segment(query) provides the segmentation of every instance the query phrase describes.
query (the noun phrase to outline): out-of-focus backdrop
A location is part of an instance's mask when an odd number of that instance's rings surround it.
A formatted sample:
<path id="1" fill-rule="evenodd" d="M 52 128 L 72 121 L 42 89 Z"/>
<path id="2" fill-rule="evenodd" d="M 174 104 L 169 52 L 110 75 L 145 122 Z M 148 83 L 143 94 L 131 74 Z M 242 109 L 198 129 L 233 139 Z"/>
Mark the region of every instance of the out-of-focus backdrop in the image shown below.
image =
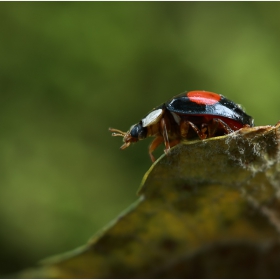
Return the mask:
<path id="1" fill-rule="evenodd" d="M 244 106 L 248 114 L 254 116 L 256 125 L 275 124 L 280 118 L 280 51 L 280 3 L 256 2 L 252 3 L 184 2 L 171 3 L 159 2 L 132 2 L 34 3 L 2 3 L 0 5 L 0 267 L 0 273 L 7 274 L 33 265 L 40 259 L 73 249 L 85 243 L 90 237 L 114 218 L 137 199 L 136 192 L 143 176 L 151 164 L 147 151 L 150 139 L 136 144 L 124 151 L 120 151 L 121 138 L 111 138 L 108 127 L 126 130 L 154 107 L 185 90 L 204 89 L 222 94 Z M 157 156 L 163 152 L 160 147 Z"/>

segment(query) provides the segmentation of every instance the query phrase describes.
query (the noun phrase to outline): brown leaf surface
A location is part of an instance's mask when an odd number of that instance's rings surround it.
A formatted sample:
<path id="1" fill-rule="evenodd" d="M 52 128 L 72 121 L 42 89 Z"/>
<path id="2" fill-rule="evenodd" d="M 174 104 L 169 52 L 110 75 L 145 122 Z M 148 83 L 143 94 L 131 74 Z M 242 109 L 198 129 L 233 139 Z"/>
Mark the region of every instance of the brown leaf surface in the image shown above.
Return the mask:
<path id="1" fill-rule="evenodd" d="M 279 239 L 280 223 L 279 208 L 280 172 L 279 154 L 280 124 L 273 126 L 246 128 L 226 136 L 200 141 L 182 143 L 173 148 L 168 156 L 162 156 L 145 175 L 139 192 L 140 199 L 105 229 L 91 239 L 88 244 L 73 252 L 50 259 L 37 267 L 21 273 L 20 277 L 37 278 L 203 278 L 271 278 L 280 276 L 280 246 Z"/>

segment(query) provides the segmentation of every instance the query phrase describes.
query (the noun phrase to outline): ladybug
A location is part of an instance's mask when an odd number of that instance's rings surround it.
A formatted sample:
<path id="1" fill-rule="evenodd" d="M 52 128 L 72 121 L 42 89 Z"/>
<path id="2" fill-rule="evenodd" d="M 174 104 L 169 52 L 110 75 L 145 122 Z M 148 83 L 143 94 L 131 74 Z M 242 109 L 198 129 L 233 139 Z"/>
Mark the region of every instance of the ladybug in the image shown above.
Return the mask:
<path id="1" fill-rule="evenodd" d="M 198 138 L 202 140 L 208 138 L 219 136 L 231 133 L 244 127 L 254 127 L 254 122 L 253 118 L 245 113 L 241 106 L 228 99 L 222 95 L 211 92 L 198 90 L 185 92 L 173 97 L 172 99 L 162 104 L 155 108 L 136 124 L 132 125 L 128 132 L 124 132 L 117 129 L 109 128 L 112 132 L 112 136 L 119 136 L 123 137 L 124 144 L 119 148 L 124 149 L 130 146 L 130 144 L 149 137 L 156 137 L 149 146 L 149 155 L 153 163 L 155 159 L 152 153 L 163 142 L 165 146 L 165 153 L 167 154 L 171 148 L 181 142 L 182 140 Z"/>

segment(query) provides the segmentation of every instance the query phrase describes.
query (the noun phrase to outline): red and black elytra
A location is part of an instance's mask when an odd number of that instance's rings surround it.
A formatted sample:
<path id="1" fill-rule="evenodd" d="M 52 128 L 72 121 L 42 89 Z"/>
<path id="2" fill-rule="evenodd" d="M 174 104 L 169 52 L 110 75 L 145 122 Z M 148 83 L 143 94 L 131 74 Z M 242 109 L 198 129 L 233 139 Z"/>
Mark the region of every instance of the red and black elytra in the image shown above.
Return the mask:
<path id="1" fill-rule="evenodd" d="M 112 132 L 112 136 L 122 136 L 124 144 L 120 148 L 125 149 L 132 143 L 150 137 L 156 137 L 149 147 L 149 156 L 154 163 L 155 159 L 152 153 L 163 142 L 165 146 L 165 153 L 168 153 L 171 147 L 175 146 L 183 140 L 198 138 L 202 140 L 208 138 L 219 136 L 231 133 L 244 127 L 250 127 L 254 126 L 254 119 L 245 113 L 241 106 L 226 98 L 222 95 L 206 91 L 197 90 L 185 92 L 174 97 L 168 101 L 155 108 L 150 112 L 139 122 L 131 127 L 128 132 L 124 132 L 117 129 L 109 128 Z"/>

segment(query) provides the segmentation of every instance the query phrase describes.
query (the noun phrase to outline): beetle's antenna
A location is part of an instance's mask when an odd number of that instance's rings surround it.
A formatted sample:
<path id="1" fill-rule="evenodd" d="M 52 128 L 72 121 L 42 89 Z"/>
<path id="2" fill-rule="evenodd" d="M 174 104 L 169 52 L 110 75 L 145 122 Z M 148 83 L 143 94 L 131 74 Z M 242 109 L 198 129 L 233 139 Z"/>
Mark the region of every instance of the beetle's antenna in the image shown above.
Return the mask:
<path id="1" fill-rule="evenodd" d="M 109 128 L 109 131 L 113 132 L 112 135 L 113 136 L 119 136 L 124 137 L 126 134 L 127 133 L 120 130 L 112 128 Z"/>
<path id="2" fill-rule="evenodd" d="M 112 136 L 118 136 L 123 137 L 125 135 L 118 133 L 112 133 Z"/>

